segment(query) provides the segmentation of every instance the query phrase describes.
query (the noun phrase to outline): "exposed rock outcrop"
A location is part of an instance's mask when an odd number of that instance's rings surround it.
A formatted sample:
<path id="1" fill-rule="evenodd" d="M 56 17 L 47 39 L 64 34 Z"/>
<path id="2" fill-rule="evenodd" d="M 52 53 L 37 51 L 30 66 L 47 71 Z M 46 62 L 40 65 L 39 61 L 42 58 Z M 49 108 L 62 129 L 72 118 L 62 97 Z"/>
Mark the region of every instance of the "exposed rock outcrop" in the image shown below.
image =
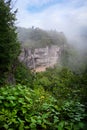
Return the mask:
<path id="1" fill-rule="evenodd" d="M 30 67 L 28 68 L 33 69 L 37 71 L 41 71 L 39 70 L 43 71 L 47 68 L 49 67 L 53 67 L 58 61 L 59 63 L 59 59 L 61 51 L 60 47 L 56 46 L 58 45 L 53 45 L 51 46 L 47 46 L 44 48 L 34 48 L 36 49 L 28 48 L 22 48 L 22 51 L 19 57 L 20 61 L 25 63 L 27 67 Z"/>

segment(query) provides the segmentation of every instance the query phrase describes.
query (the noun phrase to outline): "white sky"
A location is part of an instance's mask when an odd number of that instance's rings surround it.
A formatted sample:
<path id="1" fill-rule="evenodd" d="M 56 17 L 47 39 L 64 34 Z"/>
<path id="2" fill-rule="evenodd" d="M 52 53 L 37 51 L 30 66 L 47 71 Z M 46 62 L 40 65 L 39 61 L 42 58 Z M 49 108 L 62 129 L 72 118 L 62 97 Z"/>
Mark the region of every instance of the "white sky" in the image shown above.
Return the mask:
<path id="1" fill-rule="evenodd" d="M 87 28 L 87 0 L 17 0 L 16 5 L 15 3 L 15 8 L 18 8 L 17 19 L 18 19 L 17 24 L 17 26 L 26 27 L 28 28 L 33 26 L 48 30 L 52 29 L 56 29 L 58 31 L 64 32 L 67 36 L 71 37 L 75 36 L 74 37 L 79 34 L 80 30 L 84 29 L 82 28 Z"/>

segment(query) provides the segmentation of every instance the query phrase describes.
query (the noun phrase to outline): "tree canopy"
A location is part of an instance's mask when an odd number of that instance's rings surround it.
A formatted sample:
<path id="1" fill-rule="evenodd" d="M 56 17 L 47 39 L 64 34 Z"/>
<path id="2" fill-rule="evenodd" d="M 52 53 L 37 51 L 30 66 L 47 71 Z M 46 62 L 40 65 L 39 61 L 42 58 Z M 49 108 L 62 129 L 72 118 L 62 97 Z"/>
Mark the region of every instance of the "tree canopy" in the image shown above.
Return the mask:
<path id="1" fill-rule="evenodd" d="M 11 71 L 12 66 L 14 63 L 14 62 L 17 58 L 19 54 L 20 50 L 20 45 L 17 39 L 17 36 L 15 24 L 16 16 L 15 18 L 16 11 L 13 11 L 11 7 L 11 2 L 13 1 L 9 0 L 7 1 L 3 0 L 0 0 L 0 75 L 4 74 L 4 73 L 9 71 L 10 69 Z"/>

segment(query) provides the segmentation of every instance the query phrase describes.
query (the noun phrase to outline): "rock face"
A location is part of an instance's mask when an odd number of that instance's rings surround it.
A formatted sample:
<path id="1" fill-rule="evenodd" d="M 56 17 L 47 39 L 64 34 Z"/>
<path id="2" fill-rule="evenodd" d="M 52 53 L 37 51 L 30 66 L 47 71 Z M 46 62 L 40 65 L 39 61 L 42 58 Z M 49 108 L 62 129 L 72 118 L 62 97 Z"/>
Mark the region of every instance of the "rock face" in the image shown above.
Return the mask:
<path id="1" fill-rule="evenodd" d="M 31 69 L 33 69 L 37 71 L 43 71 L 47 68 L 49 67 L 53 67 L 59 60 L 60 55 L 61 51 L 60 47 L 57 46 L 57 45 L 53 45 L 49 47 L 47 46 L 44 48 L 37 48 L 33 49 L 29 48 L 22 48 L 22 51 L 19 57 L 20 61 L 26 64 L 26 66 L 30 68 Z"/>

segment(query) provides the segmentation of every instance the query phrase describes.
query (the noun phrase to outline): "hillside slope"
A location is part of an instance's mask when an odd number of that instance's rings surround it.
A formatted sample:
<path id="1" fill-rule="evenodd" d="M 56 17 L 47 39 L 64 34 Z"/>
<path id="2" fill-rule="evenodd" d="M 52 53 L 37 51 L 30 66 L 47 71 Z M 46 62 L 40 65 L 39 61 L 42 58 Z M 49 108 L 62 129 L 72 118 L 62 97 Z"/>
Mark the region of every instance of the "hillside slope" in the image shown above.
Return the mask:
<path id="1" fill-rule="evenodd" d="M 26 29 L 27 28 L 20 28 L 19 26 L 17 30 L 18 34 L 18 38 L 19 40 L 22 44 L 22 46 L 32 48 L 39 48 L 48 46 L 52 45 L 56 45 L 60 46 L 67 43 L 67 41 L 65 35 L 61 32 L 59 32 L 51 30 L 52 31 L 47 31 L 37 28 L 32 28 L 34 27 L 30 28 Z"/>
<path id="2" fill-rule="evenodd" d="M 64 46 L 67 45 L 67 41 L 66 38 L 62 32 L 53 31 L 51 30 L 52 31 L 47 31 L 37 28 L 33 28 L 33 27 L 28 29 L 24 28 L 20 28 L 20 26 L 17 30 L 18 32 L 18 36 L 20 43 L 21 41 L 22 47 L 22 51 L 19 57 L 20 61 L 24 62 L 28 68 L 33 69 L 37 71 L 43 71 L 47 68 L 49 67 L 53 67 L 56 63 L 59 63 L 60 59 L 61 51 Z"/>

